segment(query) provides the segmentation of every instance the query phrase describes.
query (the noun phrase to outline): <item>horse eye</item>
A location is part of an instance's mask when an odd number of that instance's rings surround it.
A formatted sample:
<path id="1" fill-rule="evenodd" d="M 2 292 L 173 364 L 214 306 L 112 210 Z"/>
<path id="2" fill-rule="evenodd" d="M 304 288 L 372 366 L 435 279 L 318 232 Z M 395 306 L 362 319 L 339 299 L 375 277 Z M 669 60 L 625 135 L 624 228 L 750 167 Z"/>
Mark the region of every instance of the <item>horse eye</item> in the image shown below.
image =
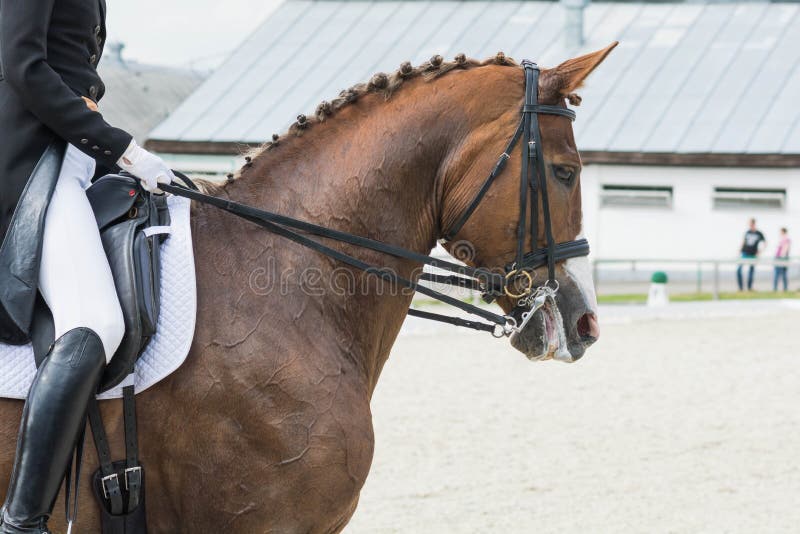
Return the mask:
<path id="1" fill-rule="evenodd" d="M 565 183 L 571 182 L 575 175 L 575 172 L 573 168 L 558 165 L 554 165 L 553 169 L 555 177 L 559 180 Z"/>

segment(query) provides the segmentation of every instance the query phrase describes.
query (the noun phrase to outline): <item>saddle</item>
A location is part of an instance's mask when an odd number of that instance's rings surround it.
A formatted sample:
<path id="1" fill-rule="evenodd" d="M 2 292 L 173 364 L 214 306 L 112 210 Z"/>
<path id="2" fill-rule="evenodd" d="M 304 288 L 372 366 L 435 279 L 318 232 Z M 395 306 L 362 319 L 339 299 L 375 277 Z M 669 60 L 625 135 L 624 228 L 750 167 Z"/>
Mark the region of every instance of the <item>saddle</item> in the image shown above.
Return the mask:
<path id="1" fill-rule="evenodd" d="M 170 231 L 170 217 L 165 195 L 150 195 L 141 188 L 138 180 L 127 174 L 105 176 L 97 180 L 86 192 L 95 214 L 106 254 L 108 258 L 125 321 L 125 333 L 121 344 L 108 365 L 101 380 L 100 393 L 118 385 L 133 372 L 135 363 L 156 331 L 160 307 L 160 244 L 167 238 Z M 37 303 L 32 331 L 32 342 L 37 365 L 43 360 L 54 338 L 54 328 L 50 312 L 41 298 Z"/>

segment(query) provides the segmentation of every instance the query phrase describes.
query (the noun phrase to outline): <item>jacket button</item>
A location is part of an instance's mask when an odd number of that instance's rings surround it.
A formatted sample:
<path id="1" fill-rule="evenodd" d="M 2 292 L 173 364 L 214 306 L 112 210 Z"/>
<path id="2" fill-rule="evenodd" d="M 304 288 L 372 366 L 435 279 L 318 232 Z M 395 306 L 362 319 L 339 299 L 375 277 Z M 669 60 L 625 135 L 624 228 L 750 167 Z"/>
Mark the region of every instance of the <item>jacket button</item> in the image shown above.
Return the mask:
<path id="1" fill-rule="evenodd" d="M 104 153 L 105 155 L 110 156 L 112 153 L 112 151 L 110 150 L 105 150 Z"/>
<path id="2" fill-rule="evenodd" d="M 94 28 L 94 32 L 96 36 L 99 36 L 101 32 L 101 27 L 100 25 L 96 25 Z"/>
<path id="3" fill-rule="evenodd" d="M 100 147 L 96 145 L 95 144 L 92 148 L 92 150 L 97 151 L 101 148 Z"/>
<path id="4" fill-rule="evenodd" d="M 96 86 L 93 85 L 89 87 L 89 94 L 92 99 L 96 99 L 98 92 L 98 90 Z"/>
<path id="5" fill-rule="evenodd" d="M 88 139 L 84 138 L 80 140 L 80 143 L 85 145 L 86 144 L 88 143 Z"/>
<path id="6" fill-rule="evenodd" d="M 97 55 L 96 54 L 92 54 L 89 59 L 89 63 L 93 65 L 94 65 L 97 59 Z"/>

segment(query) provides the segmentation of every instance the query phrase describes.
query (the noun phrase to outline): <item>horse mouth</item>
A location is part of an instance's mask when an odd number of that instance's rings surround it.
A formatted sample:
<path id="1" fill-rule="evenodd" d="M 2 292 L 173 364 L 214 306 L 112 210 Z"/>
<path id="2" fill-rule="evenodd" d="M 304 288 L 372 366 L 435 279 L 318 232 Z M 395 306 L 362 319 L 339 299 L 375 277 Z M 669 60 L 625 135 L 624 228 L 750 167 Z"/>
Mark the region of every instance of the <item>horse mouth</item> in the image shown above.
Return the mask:
<path id="1" fill-rule="evenodd" d="M 566 329 L 562 315 L 558 306 L 549 299 L 534 315 L 523 330 L 515 333 L 511 336 L 511 345 L 524 354 L 532 361 L 539 361 L 554 360 L 571 363 L 581 358 L 588 347 L 596 341 L 599 335 L 599 330 L 596 315 L 590 312 L 582 314 L 576 323 L 575 328 Z M 517 308 L 511 313 L 520 323 L 524 308 Z"/>

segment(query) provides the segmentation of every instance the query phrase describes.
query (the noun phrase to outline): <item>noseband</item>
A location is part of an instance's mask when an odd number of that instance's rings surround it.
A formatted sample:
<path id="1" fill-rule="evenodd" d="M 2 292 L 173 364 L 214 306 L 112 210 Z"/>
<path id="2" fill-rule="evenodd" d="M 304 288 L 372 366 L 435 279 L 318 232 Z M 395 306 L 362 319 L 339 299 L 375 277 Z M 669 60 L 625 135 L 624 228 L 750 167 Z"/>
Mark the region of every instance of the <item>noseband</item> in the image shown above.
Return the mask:
<path id="1" fill-rule="evenodd" d="M 577 116 L 573 110 L 562 107 L 538 103 L 538 85 L 540 70 L 537 64 L 524 59 L 522 66 L 525 72 L 525 100 L 522 110 L 522 117 L 513 137 L 490 174 L 475 197 L 457 222 L 445 235 L 445 239 L 450 240 L 459 232 L 478 206 L 494 181 L 503 169 L 517 143 L 522 139 L 522 158 L 520 188 L 520 212 L 517 233 L 517 249 L 515 261 L 505 265 L 506 279 L 502 293 L 490 290 L 483 292 L 486 301 L 502 294 L 515 299 L 526 299 L 534 290 L 533 270 L 547 264 L 548 278 L 543 286 L 557 286 L 555 271 L 555 262 L 589 255 L 589 245 L 587 239 L 582 239 L 556 243 L 553 237 L 545 165 L 542 149 L 538 115 L 545 114 L 562 116 L 574 121 Z M 546 243 L 544 248 L 538 248 L 539 196 L 540 193 Z M 529 197 L 530 201 L 530 252 L 525 253 L 528 230 L 527 218 Z M 515 294 L 511 288 L 512 282 L 521 280 L 523 289 Z"/>
<path id="2" fill-rule="evenodd" d="M 522 62 L 525 73 L 525 100 L 522 110 L 522 118 L 511 140 L 492 171 L 467 209 L 445 238 L 450 240 L 458 233 L 480 203 L 493 182 L 500 175 L 517 143 L 522 139 L 522 167 L 520 185 L 520 216 L 517 234 L 516 260 L 505 266 L 505 276 L 483 268 L 473 268 L 415 252 L 382 242 L 328 228 L 203 193 L 183 173 L 174 173 L 187 185 L 165 184 L 160 186 L 164 191 L 214 206 L 251 222 L 275 234 L 387 281 L 409 288 L 491 322 L 490 324 L 418 310 L 410 309 L 407 314 L 460 326 L 490 332 L 497 337 L 508 336 L 521 330 L 534 314 L 549 299 L 553 302 L 557 288 L 555 262 L 590 254 L 587 239 L 556 243 L 553 237 L 538 114 L 558 115 L 574 120 L 576 113 L 564 107 L 538 104 L 539 67 L 528 60 Z M 418 280 L 459 286 L 481 291 L 487 301 L 505 295 L 516 300 L 516 308 L 522 311 L 520 325 L 512 315 L 501 315 L 442 293 L 400 276 L 389 269 L 371 265 L 313 239 L 309 235 L 350 244 L 446 270 L 456 275 L 422 274 Z M 536 288 L 532 272 L 545 264 L 548 268 L 548 281 Z M 546 245 L 538 249 L 539 196 L 540 192 Z M 527 221 L 529 196 L 531 209 L 530 225 Z M 530 253 L 525 251 L 530 229 Z"/>

